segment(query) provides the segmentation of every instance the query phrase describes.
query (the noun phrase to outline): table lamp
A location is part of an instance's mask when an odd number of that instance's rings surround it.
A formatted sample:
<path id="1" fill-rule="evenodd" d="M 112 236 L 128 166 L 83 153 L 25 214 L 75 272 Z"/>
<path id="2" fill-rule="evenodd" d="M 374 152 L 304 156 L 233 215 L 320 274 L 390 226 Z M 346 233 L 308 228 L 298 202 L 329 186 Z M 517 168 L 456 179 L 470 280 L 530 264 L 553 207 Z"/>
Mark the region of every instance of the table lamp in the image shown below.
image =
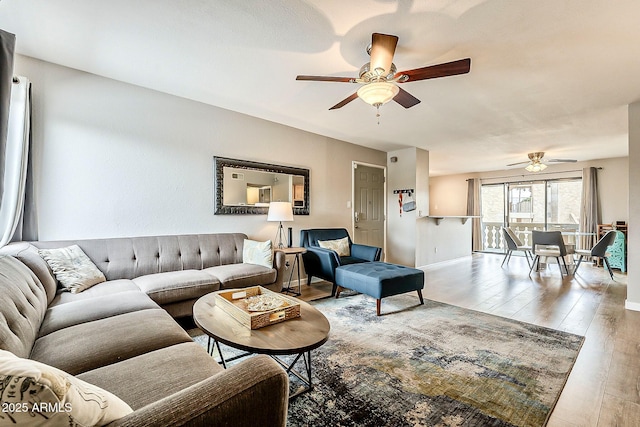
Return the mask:
<path id="1" fill-rule="evenodd" d="M 292 204 L 289 202 L 270 202 L 269 207 L 267 221 L 273 222 L 278 221 L 279 223 L 278 231 L 276 235 L 276 243 L 279 249 L 284 247 L 283 240 L 284 232 L 282 222 L 285 221 L 293 221 L 293 215 Z"/>

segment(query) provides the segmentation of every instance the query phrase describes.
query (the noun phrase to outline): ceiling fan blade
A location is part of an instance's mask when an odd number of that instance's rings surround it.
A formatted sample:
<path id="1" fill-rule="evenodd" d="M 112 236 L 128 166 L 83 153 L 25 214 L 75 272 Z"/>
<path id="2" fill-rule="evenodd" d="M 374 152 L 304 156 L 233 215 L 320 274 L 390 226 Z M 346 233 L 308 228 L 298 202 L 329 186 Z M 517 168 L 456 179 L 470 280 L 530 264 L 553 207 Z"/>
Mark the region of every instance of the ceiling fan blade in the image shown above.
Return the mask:
<path id="1" fill-rule="evenodd" d="M 351 95 L 329 109 L 330 110 L 338 109 L 340 108 L 357 98 L 358 98 L 358 96 L 357 92 Z"/>
<path id="2" fill-rule="evenodd" d="M 348 77 L 320 76 L 298 75 L 295 80 L 308 81 L 316 81 L 337 82 L 347 82 L 354 83 L 355 79 Z"/>
<path id="3" fill-rule="evenodd" d="M 471 59 L 469 58 L 450 62 L 416 69 L 404 71 L 397 73 L 395 77 L 405 75 L 409 77 L 407 80 L 401 80 L 398 82 L 408 82 L 443 77 L 468 73 L 470 70 Z"/>
<path id="4" fill-rule="evenodd" d="M 524 162 L 519 162 L 505 165 L 508 166 L 506 167 L 520 165 L 524 164 L 528 164 L 532 162 L 530 161 L 522 161 Z"/>
<path id="5" fill-rule="evenodd" d="M 384 70 L 380 75 L 385 76 L 390 73 L 393 58 L 398 40 L 397 36 L 376 33 L 372 33 L 372 42 L 370 54 L 370 70 L 374 71 L 379 68 Z"/>
<path id="6" fill-rule="evenodd" d="M 574 163 L 578 161 L 574 159 L 549 159 L 545 161 L 550 163 L 552 162 L 555 163 Z"/>
<path id="7" fill-rule="evenodd" d="M 406 91 L 399 87 L 399 93 L 392 99 L 405 108 L 410 108 L 416 105 L 421 102 L 421 101 Z"/>

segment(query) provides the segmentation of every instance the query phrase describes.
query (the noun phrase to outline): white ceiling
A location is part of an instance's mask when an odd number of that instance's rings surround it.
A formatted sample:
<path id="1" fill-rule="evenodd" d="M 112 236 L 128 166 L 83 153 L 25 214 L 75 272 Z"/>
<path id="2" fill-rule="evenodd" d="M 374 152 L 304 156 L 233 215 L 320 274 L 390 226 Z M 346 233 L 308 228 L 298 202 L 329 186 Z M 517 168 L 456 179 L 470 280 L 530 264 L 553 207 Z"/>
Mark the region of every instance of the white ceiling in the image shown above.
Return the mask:
<path id="1" fill-rule="evenodd" d="M 582 160 L 628 155 L 627 104 L 640 100 L 640 1 L 636 0 L 306 0 L 181 0 L 110 0 L 1 0 L 0 5 L 0 27 L 17 35 L 17 53 L 209 104 L 384 151 L 413 146 L 429 150 L 432 175 L 503 169 L 506 164 L 526 160 L 526 152 L 545 151 L 547 158 L 571 158 Z M 375 109 L 358 99 L 334 112 L 327 109 L 357 90 L 359 86 L 348 83 L 301 82 L 294 79 L 299 74 L 356 77 L 360 66 L 369 61 L 365 49 L 374 31 L 400 36 L 394 62 L 400 71 L 469 57 L 473 59 L 470 74 L 406 83 L 402 87 L 423 102 L 408 110 L 393 102 L 382 106 L 380 124 L 376 124 Z"/>

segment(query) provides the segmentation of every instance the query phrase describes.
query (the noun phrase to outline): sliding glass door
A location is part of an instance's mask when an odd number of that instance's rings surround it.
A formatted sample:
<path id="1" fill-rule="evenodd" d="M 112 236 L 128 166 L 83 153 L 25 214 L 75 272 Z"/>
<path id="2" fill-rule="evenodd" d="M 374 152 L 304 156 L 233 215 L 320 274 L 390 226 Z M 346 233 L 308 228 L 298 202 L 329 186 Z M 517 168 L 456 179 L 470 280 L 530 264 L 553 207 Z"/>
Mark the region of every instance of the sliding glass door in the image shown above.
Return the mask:
<path id="1" fill-rule="evenodd" d="M 504 184 L 494 184 L 490 185 L 481 185 L 481 222 L 483 242 L 483 250 L 491 252 L 502 252 L 504 248 L 504 242 L 500 230 L 505 221 L 505 202 L 506 200 Z"/>
<path id="2" fill-rule="evenodd" d="M 532 230 L 545 230 L 546 206 L 546 182 L 530 182 L 528 183 L 506 184 L 508 192 L 508 213 L 506 226 L 510 227 L 525 245 L 530 245 L 531 233 Z"/>
<path id="3" fill-rule="evenodd" d="M 582 179 L 565 179 L 563 180 L 551 180 L 535 181 L 524 183 L 506 183 L 481 185 L 481 216 L 483 235 L 483 250 L 490 252 L 503 252 L 506 247 L 499 229 L 503 226 L 511 227 L 524 244 L 531 244 L 531 230 L 546 230 L 577 231 L 579 226 Z"/>

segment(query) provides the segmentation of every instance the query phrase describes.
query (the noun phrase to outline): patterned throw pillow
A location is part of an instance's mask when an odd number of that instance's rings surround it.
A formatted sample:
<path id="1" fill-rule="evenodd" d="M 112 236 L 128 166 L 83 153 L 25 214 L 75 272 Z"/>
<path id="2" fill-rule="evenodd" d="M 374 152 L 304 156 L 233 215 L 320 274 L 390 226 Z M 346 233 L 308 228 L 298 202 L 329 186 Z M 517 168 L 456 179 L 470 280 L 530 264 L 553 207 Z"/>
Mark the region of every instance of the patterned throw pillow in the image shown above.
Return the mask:
<path id="1" fill-rule="evenodd" d="M 333 250 L 337 252 L 338 256 L 350 256 L 350 250 L 348 237 L 343 238 L 335 240 L 320 241 L 319 239 L 318 243 L 320 247 Z"/>
<path id="2" fill-rule="evenodd" d="M 273 258 L 272 245 L 270 240 L 263 242 L 261 242 L 245 239 L 243 245 L 243 263 L 259 265 L 269 268 L 273 268 Z"/>
<path id="3" fill-rule="evenodd" d="M 0 424 L 38 426 L 102 426 L 133 412 L 129 405 L 111 393 L 96 386 L 83 381 L 59 369 L 32 360 L 19 358 L 12 353 L 4 350 L 0 350 L 0 383 L 3 387 L 1 391 L 1 399 Z"/>
<path id="4" fill-rule="evenodd" d="M 74 245 L 68 247 L 53 249 L 39 249 L 38 252 L 42 258 L 46 261 L 58 281 L 64 289 L 73 293 L 78 293 L 87 289 L 96 284 L 106 281 L 105 276 L 95 265 L 82 250 L 79 246 Z"/>

